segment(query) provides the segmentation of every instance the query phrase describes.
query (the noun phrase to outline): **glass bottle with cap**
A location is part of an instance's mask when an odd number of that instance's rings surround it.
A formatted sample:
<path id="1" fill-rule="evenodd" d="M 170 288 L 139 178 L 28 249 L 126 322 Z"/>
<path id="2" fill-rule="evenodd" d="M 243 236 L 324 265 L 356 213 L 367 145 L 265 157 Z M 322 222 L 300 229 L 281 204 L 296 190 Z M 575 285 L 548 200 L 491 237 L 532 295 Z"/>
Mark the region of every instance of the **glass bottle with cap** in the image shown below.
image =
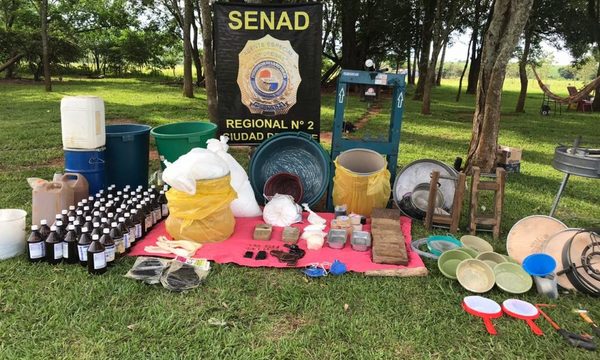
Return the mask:
<path id="1" fill-rule="evenodd" d="M 106 261 L 108 266 L 112 266 L 114 263 L 116 251 L 116 247 L 114 242 L 110 234 L 110 228 L 103 228 L 103 233 L 99 240 L 102 245 L 104 246 L 106 254 Z"/>
<path id="2" fill-rule="evenodd" d="M 126 250 L 126 246 L 124 236 L 120 229 L 118 225 L 119 225 L 117 221 L 113 221 L 111 224 L 111 228 L 109 234 L 112 239 L 114 243 L 115 249 L 115 260 L 121 257 L 125 254 Z"/>
<path id="3" fill-rule="evenodd" d="M 127 229 L 129 236 L 128 235 L 129 249 L 135 243 L 136 239 L 136 227 L 133 221 L 132 222 L 132 217 L 130 213 L 125 211 L 124 216 L 124 224 Z"/>
<path id="4" fill-rule="evenodd" d="M 77 234 L 75 230 L 75 226 L 71 224 L 72 225 L 68 225 L 67 232 L 64 238 L 63 244 L 63 258 L 66 263 L 71 264 L 75 264 L 79 262 L 78 241 Z"/>
<path id="5" fill-rule="evenodd" d="M 63 241 L 59 236 L 56 231 L 56 226 L 52 225 L 50 229 L 52 230 L 46 239 L 45 242 L 46 261 L 51 264 L 59 264 L 62 260 L 63 256 L 62 251 L 62 245 Z"/>
<path id="6" fill-rule="evenodd" d="M 143 228 L 144 228 L 141 216 L 138 212 L 138 209 L 134 209 L 132 210 L 131 211 L 131 219 L 135 227 L 135 237 L 136 241 L 140 239 L 144 236 Z"/>
<path id="7" fill-rule="evenodd" d="M 121 216 L 116 223 L 116 227 L 121 235 L 123 240 L 124 252 L 129 252 L 131 247 L 131 245 L 130 234 L 129 229 L 126 224 L 126 220 L 124 216 Z M 114 239 L 114 236 L 111 232 L 111 237 L 112 235 Z"/>
<path id="8" fill-rule="evenodd" d="M 40 222 L 40 226 L 39 231 L 44 241 L 47 238 L 51 231 L 51 230 L 46 219 L 42 219 Z"/>
<path id="9" fill-rule="evenodd" d="M 56 232 L 60 239 L 64 239 L 65 234 L 66 236 L 66 232 L 67 232 L 62 220 L 57 220 L 55 225 L 56 229 Z"/>
<path id="10" fill-rule="evenodd" d="M 84 226 L 81 230 L 81 234 L 77 245 L 78 251 L 78 256 L 80 265 L 86 267 L 87 265 L 87 251 L 91 243 L 91 236 L 89 232 L 87 227 Z"/>
<path id="11" fill-rule="evenodd" d="M 27 254 L 30 262 L 40 262 L 44 261 L 45 257 L 45 243 L 43 238 L 40 233 L 38 225 L 31 225 L 31 233 L 27 239 L 28 249 Z"/>
<path id="12" fill-rule="evenodd" d="M 87 250 L 87 265 L 88 273 L 95 275 L 99 275 L 105 273 L 107 269 L 107 265 L 106 252 L 104 246 L 100 243 L 98 235 L 92 235 L 92 240 Z"/>
<path id="13" fill-rule="evenodd" d="M 158 201 L 156 196 L 154 194 L 150 195 L 150 203 L 152 207 L 153 218 L 153 222 L 154 224 L 158 223 L 161 219 L 161 206 Z"/>
<path id="14" fill-rule="evenodd" d="M 101 224 L 100 222 L 94 222 L 91 234 L 92 235 L 96 234 L 97 235 L 100 237 L 102 235 L 102 231 Z"/>
<path id="15" fill-rule="evenodd" d="M 67 217 L 75 217 L 76 215 L 76 207 L 73 205 L 72 205 L 68 207 Z"/>
<path id="16" fill-rule="evenodd" d="M 161 219 L 164 219 L 169 216 L 168 203 L 164 190 L 160 190 L 159 196 L 157 200 L 161 207 Z"/>

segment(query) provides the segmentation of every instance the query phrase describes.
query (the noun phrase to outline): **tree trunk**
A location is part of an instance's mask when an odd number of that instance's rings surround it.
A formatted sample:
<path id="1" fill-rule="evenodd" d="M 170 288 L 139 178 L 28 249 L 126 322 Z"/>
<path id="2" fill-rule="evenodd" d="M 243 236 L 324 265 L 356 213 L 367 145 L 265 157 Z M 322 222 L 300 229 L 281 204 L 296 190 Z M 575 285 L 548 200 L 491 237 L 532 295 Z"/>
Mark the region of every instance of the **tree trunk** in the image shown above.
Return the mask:
<path id="1" fill-rule="evenodd" d="M 17 54 L 13 56 L 13 57 L 3 64 L 0 64 L 0 72 L 5 71 L 3 70 L 8 69 L 17 62 L 23 57 L 23 54 Z"/>
<path id="2" fill-rule="evenodd" d="M 531 36 L 532 36 L 530 31 L 526 31 L 523 52 L 519 61 L 520 92 L 515 111 L 518 113 L 525 113 L 524 109 L 526 98 L 528 86 L 528 80 L 526 67 L 528 60 L 530 50 Z"/>
<path id="3" fill-rule="evenodd" d="M 415 100 L 423 100 L 423 95 L 426 75 L 430 57 L 433 28 L 434 19 L 436 8 L 437 0 L 425 0 L 424 6 L 425 16 L 424 14 L 423 29 L 421 39 L 421 51 L 419 61 L 419 76 L 417 82 L 417 84 L 413 98 Z"/>
<path id="4" fill-rule="evenodd" d="M 358 52 L 356 37 L 356 23 L 358 16 L 358 4 L 353 0 L 342 0 L 340 9 L 342 22 L 342 67 L 346 69 L 358 69 L 359 65 L 357 60 Z"/>
<path id="5" fill-rule="evenodd" d="M 203 45 L 203 50 L 205 84 L 207 95 L 207 104 L 210 121 L 214 123 L 218 123 L 217 92 L 217 87 L 215 73 L 213 46 L 213 40 L 212 36 L 213 32 L 212 25 L 211 9 L 209 4 L 209 0 L 200 0 L 202 29 Z"/>
<path id="6" fill-rule="evenodd" d="M 407 70 L 408 84 L 414 84 L 414 80 L 412 77 L 411 61 L 411 57 L 410 48 L 406 59 L 407 65 Z"/>
<path id="7" fill-rule="evenodd" d="M 431 94 L 433 87 L 435 83 L 436 69 L 435 63 L 436 63 L 435 59 L 439 56 L 441 44 L 434 44 L 431 60 L 428 65 L 427 72 L 424 77 L 424 84 L 421 113 L 425 115 L 431 115 Z"/>
<path id="8" fill-rule="evenodd" d="M 48 92 L 52 91 L 51 75 L 50 68 L 49 50 L 48 29 L 48 0 L 42 0 L 40 4 L 41 31 L 42 45 L 43 70 L 44 74 L 44 78 L 45 90 Z"/>
<path id="9" fill-rule="evenodd" d="M 184 67 L 183 74 L 183 94 L 185 97 L 192 98 L 194 97 L 193 91 L 192 68 L 192 50 L 190 36 L 191 26 L 193 19 L 193 7 L 192 0 L 184 0 L 184 20 L 183 33 L 184 55 L 183 67 Z"/>
<path id="10" fill-rule="evenodd" d="M 476 97 L 476 106 L 473 121 L 472 137 L 470 142 L 466 166 L 469 172 L 473 166 L 478 166 L 484 172 L 492 172 L 496 165 L 496 155 L 500 118 L 500 111 L 502 88 L 506 73 L 506 67 L 526 23 L 534 0 L 496 0 L 494 10 L 494 14 L 484 38 L 480 72 Z"/>
<path id="11" fill-rule="evenodd" d="M 417 48 L 414 49 L 413 62 L 412 75 L 409 79 L 409 84 L 414 85 L 415 85 L 416 72 L 417 68 L 417 63 L 419 56 L 419 49 Z"/>
<path id="12" fill-rule="evenodd" d="M 456 102 L 459 102 L 460 100 L 461 93 L 462 89 L 462 85 L 464 76 L 469 63 L 470 52 L 471 46 L 471 42 L 470 42 L 467 48 L 467 54 L 464 67 L 463 68 L 460 78 L 459 83 L 459 85 L 456 97 Z M 470 41 L 474 41 L 472 36 Z"/>
<path id="13" fill-rule="evenodd" d="M 200 19 L 200 11 L 199 2 L 195 1 L 194 4 L 194 18 L 192 22 L 192 29 L 193 35 L 191 47 L 192 51 L 192 58 L 196 72 L 196 86 L 200 86 L 204 79 L 202 70 L 202 66 L 198 46 L 199 28 L 196 23 L 196 18 Z"/>
<path id="14" fill-rule="evenodd" d="M 443 73 L 443 69 L 445 58 L 447 47 L 448 39 L 446 39 L 443 46 L 441 55 L 440 60 L 439 67 L 435 83 L 436 86 L 440 86 Z"/>
<path id="15" fill-rule="evenodd" d="M 481 5 L 481 0 L 477 0 L 475 4 L 474 16 L 473 27 L 472 25 L 473 30 L 471 46 L 471 64 L 469 70 L 467 87 L 466 92 L 468 94 L 475 94 L 476 90 L 479 73 L 479 68 L 482 46 L 480 48 L 478 53 L 477 49 L 477 45 L 479 41 L 479 33 Z"/>

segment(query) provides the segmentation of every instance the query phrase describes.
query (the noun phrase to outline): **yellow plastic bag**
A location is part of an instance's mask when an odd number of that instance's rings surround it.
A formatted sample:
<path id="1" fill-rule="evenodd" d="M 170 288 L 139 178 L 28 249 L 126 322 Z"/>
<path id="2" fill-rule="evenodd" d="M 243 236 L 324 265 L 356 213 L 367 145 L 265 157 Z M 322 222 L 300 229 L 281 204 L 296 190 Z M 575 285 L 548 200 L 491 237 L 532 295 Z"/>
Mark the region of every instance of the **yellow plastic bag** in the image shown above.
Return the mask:
<path id="1" fill-rule="evenodd" d="M 387 161 L 381 170 L 369 175 L 360 175 L 349 170 L 340 165 L 337 160 L 334 161 L 335 167 L 335 171 L 333 193 L 332 197 L 334 205 L 341 205 L 346 204 L 349 212 L 367 216 L 371 215 L 372 209 L 377 208 L 386 208 L 391 192 L 390 179 L 391 175 L 387 168 Z"/>
<path id="2" fill-rule="evenodd" d="M 196 181 L 196 195 L 190 195 L 172 188 L 166 192 L 170 214 L 165 223 L 167 232 L 175 239 L 189 240 L 201 243 L 222 241 L 230 237 L 234 230 L 235 224 L 235 219 L 229 205 L 237 196 L 230 184 L 230 175 L 217 179 Z"/>

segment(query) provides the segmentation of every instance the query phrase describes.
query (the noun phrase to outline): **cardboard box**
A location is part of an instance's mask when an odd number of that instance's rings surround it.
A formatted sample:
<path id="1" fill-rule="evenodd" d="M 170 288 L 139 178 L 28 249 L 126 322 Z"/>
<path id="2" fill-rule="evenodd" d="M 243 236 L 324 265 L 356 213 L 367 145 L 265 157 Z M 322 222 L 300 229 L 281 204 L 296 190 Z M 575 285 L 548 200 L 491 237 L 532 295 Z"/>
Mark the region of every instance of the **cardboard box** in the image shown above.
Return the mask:
<path id="1" fill-rule="evenodd" d="M 521 161 L 522 153 L 522 149 L 518 148 L 499 145 L 497 151 L 498 156 L 497 160 L 498 164 L 512 164 L 517 163 Z"/>

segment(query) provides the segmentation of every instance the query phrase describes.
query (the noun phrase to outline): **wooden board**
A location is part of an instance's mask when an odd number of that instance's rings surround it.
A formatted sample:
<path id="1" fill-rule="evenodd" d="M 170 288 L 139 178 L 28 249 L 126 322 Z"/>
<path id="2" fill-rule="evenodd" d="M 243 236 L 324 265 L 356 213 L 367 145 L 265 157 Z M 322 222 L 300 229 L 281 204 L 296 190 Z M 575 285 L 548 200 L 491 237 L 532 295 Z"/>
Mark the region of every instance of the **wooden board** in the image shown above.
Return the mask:
<path id="1" fill-rule="evenodd" d="M 399 218 L 400 214 L 398 210 L 390 209 L 374 209 L 371 216 L 372 252 L 372 259 L 374 263 L 401 265 L 408 265 L 409 261 L 404 237 L 401 231 Z"/>

